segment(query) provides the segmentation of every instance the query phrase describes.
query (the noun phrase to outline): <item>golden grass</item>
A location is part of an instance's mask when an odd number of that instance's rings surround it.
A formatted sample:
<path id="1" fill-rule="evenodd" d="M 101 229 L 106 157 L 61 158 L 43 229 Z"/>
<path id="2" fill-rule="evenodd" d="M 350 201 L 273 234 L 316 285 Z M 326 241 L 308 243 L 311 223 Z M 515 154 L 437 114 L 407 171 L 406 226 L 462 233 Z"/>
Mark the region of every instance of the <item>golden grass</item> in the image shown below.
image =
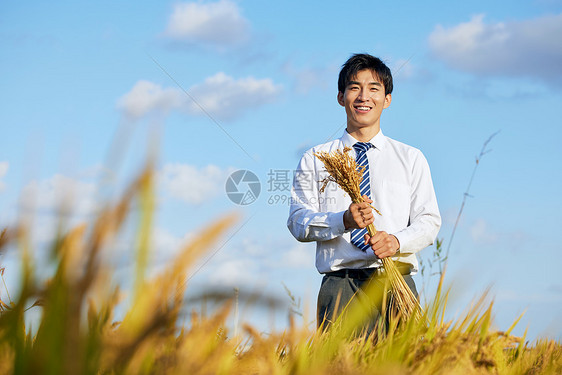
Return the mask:
<path id="1" fill-rule="evenodd" d="M 322 161 L 329 175 L 328 177 L 323 180 L 320 191 L 323 192 L 329 182 L 335 182 L 349 195 L 353 203 L 360 203 L 364 202 L 360 189 L 364 167 L 358 167 L 354 158 L 349 155 L 351 148 L 346 147 L 342 150 L 336 150 L 330 153 L 326 152 L 318 152 L 314 155 Z M 421 314 L 419 302 L 408 286 L 392 259 L 387 257 L 382 259 L 382 263 L 390 284 L 392 295 L 392 300 L 391 313 L 396 316 L 401 316 L 406 319 L 413 317 L 417 320 L 421 319 Z M 372 236 L 377 232 L 374 225 L 370 224 L 367 228 L 368 233 Z M 377 209 L 377 213 L 381 214 Z"/>
<path id="2" fill-rule="evenodd" d="M 111 283 L 101 250 L 120 231 L 134 201 L 148 199 L 152 191 L 152 172 L 148 169 L 128 190 L 119 202 L 105 207 L 93 222 L 70 229 L 51 244 L 58 266 L 49 282 L 40 282 L 28 255 L 27 230 L 10 230 L 0 237 L 3 245 L 10 243 L 22 249 L 23 268 L 19 295 L 0 312 L 0 374 L 327 374 L 562 374 L 562 347 L 557 341 L 541 340 L 531 347 L 521 338 L 511 336 L 512 326 L 505 332 L 491 331 L 492 307 L 482 297 L 467 314 L 456 321 L 444 321 L 444 313 L 448 294 L 439 289 L 432 304 L 426 308 L 421 320 L 410 319 L 398 328 L 393 324 L 387 332 L 376 332 L 374 337 L 353 337 L 349 333 L 357 328 L 364 317 L 360 305 L 352 305 L 346 319 L 338 321 L 331 330 L 322 333 L 298 326 L 293 319 L 286 330 L 265 335 L 246 324 L 243 334 L 233 337 L 226 327 L 231 302 L 225 301 L 217 311 L 206 318 L 193 313 L 188 323 L 180 323 L 190 307 L 184 299 L 187 272 L 236 219 L 230 215 L 202 229 L 197 237 L 183 247 L 177 256 L 161 274 L 147 280 L 142 265 L 137 267 L 131 301 L 121 322 L 114 321 L 115 308 L 124 292 Z M 40 300 L 35 307 L 41 314 L 36 335 L 24 324 L 25 310 Z M 140 229 L 150 230 L 153 203 L 141 202 Z M 150 235 L 145 233 L 136 242 L 137 260 L 147 255 Z"/>

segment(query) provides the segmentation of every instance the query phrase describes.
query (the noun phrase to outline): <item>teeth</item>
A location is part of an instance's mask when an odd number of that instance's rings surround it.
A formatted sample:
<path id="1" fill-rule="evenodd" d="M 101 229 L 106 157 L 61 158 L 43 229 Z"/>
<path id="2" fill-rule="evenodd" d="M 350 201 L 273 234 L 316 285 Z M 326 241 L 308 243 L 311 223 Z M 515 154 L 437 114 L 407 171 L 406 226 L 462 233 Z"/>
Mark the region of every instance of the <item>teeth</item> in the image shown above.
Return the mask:
<path id="1" fill-rule="evenodd" d="M 357 107 L 358 110 L 362 110 L 367 111 L 371 108 L 367 107 L 364 107 L 360 106 L 362 107 Z"/>

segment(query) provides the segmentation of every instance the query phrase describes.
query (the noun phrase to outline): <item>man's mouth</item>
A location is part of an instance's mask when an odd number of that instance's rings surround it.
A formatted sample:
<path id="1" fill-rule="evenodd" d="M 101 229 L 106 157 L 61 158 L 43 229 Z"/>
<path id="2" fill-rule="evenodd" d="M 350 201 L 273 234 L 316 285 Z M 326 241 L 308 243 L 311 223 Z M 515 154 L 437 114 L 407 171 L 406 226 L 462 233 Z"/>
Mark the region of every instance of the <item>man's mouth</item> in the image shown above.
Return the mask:
<path id="1" fill-rule="evenodd" d="M 368 112 L 371 108 L 372 107 L 364 106 L 355 106 L 355 109 L 361 112 Z"/>

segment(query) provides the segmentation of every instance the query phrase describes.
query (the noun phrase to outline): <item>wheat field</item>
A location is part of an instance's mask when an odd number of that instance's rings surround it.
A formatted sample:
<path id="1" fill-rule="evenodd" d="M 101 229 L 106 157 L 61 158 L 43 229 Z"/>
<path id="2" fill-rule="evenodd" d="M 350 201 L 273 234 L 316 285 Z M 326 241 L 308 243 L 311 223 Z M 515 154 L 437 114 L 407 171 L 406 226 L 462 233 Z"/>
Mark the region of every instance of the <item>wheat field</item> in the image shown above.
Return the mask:
<path id="1" fill-rule="evenodd" d="M 492 331 L 493 305 L 483 296 L 463 315 L 452 322 L 444 319 L 449 292 L 442 289 L 443 279 L 432 303 L 424 307 L 422 319 L 399 323 L 392 321 L 388 330 L 376 332 L 369 338 L 354 333 L 365 315 L 360 305 L 351 305 L 344 319 L 340 319 L 329 331 L 321 333 L 299 325 L 291 318 L 288 329 L 266 335 L 247 324 L 236 336 L 228 330 L 226 322 L 232 311 L 232 301 L 226 300 L 209 317 L 193 313 L 185 320 L 190 308 L 184 296 L 189 285 L 186 281 L 189 270 L 236 220 L 236 216 L 228 215 L 200 230 L 199 235 L 183 247 L 176 257 L 164 271 L 153 277 L 146 277 L 147 259 L 154 206 L 152 169 L 148 169 L 136 179 L 118 202 L 106 205 L 93 221 L 62 232 L 51 246 L 56 262 L 56 269 L 47 282 L 38 280 L 36 267 L 30 259 L 29 228 L 19 225 L 0 231 L 0 250 L 17 247 L 23 266 L 19 294 L 9 301 L 1 293 L 0 316 L 0 374 L 366 374 L 562 374 L 562 348 L 559 342 L 544 339 L 529 344 L 524 337 L 515 337 L 511 333 L 517 321 L 505 332 Z M 138 240 L 134 246 L 136 262 L 134 282 L 132 290 L 122 290 L 111 282 L 111 273 L 106 266 L 102 251 L 119 233 L 134 204 L 140 207 Z M 40 313 L 37 330 L 32 331 L 25 324 L 25 314 L 30 308 Z M 115 308 L 124 295 L 130 296 L 130 300 L 122 319 L 116 321 Z"/>

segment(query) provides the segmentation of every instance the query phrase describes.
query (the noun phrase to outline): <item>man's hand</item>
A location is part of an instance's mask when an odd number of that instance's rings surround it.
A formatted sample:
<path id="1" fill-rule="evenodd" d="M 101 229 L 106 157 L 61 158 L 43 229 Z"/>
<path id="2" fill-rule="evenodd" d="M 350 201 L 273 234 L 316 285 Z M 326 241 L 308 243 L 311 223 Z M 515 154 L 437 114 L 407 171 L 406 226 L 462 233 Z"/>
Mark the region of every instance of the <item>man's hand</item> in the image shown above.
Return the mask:
<path id="1" fill-rule="evenodd" d="M 365 244 L 370 244 L 372 249 L 377 257 L 381 259 L 387 257 L 394 256 L 400 247 L 399 241 L 395 236 L 383 231 L 379 231 L 372 238 L 369 234 L 365 234 L 364 238 L 365 240 Z"/>
<path id="2" fill-rule="evenodd" d="M 366 228 L 370 224 L 374 222 L 374 216 L 370 205 L 373 201 L 366 196 L 368 195 L 363 195 L 364 202 L 360 203 L 352 203 L 344 214 L 343 218 L 345 229 L 359 229 Z"/>

